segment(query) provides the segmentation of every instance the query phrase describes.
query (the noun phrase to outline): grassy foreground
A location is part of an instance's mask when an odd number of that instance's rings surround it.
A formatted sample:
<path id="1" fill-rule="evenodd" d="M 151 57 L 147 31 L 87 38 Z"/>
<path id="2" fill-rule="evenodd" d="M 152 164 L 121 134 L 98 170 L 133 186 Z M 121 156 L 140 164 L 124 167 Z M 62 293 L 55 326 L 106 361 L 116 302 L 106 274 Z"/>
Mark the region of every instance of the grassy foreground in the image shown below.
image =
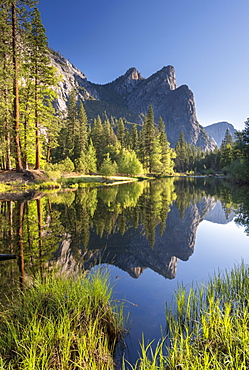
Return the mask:
<path id="1" fill-rule="evenodd" d="M 111 291 L 108 281 L 108 277 L 97 272 L 93 275 L 85 275 L 79 278 L 48 277 L 45 282 L 37 280 L 32 286 L 26 289 L 25 293 L 19 292 L 9 303 L 7 308 L 1 307 L 0 328 L 0 370 L 15 369 L 30 370 L 36 369 L 43 370 L 54 369 L 58 370 L 83 369 L 114 369 L 113 356 L 115 346 L 122 333 L 121 324 L 122 312 L 117 313 L 110 304 L 111 296 Z"/>
<path id="2" fill-rule="evenodd" d="M 150 370 L 181 369 L 188 370 L 229 369 L 244 370 L 249 369 L 249 272 L 243 263 L 240 267 L 235 267 L 230 273 L 218 274 L 213 277 L 206 286 L 201 286 L 196 289 L 187 290 L 183 286 L 178 289 L 176 295 L 175 307 L 166 307 L 166 313 L 170 343 L 170 347 L 166 349 L 166 337 L 159 343 L 153 353 L 150 345 L 146 346 L 142 341 L 141 348 L 141 358 L 135 366 L 130 366 L 131 369 Z"/>

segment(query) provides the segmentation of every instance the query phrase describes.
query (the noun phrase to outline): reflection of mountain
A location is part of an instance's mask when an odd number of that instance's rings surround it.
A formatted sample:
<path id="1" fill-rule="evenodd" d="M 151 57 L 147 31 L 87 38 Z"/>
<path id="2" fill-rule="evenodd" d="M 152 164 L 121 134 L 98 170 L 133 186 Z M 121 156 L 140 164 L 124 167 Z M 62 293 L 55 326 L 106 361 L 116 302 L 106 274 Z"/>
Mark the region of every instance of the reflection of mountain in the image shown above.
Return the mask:
<path id="1" fill-rule="evenodd" d="M 222 224 L 226 224 L 232 221 L 234 217 L 234 212 L 227 214 L 226 213 L 220 201 L 219 200 L 205 217 L 205 220 L 209 221 L 213 223 Z"/>
<path id="2" fill-rule="evenodd" d="M 155 244 L 151 248 L 150 241 L 146 238 L 143 225 L 139 225 L 136 229 L 132 227 L 128 228 L 124 235 L 119 232 L 106 236 L 100 237 L 93 232 L 91 232 L 88 252 L 82 252 L 80 260 L 81 267 L 88 268 L 92 265 L 100 262 L 114 265 L 129 273 L 134 278 L 138 278 L 145 268 L 149 268 L 163 276 L 171 279 L 175 277 L 178 258 L 185 261 L 193 254 L 197 228 L 200 222 L 205 216 L 214 203 L 213 197 L 205 197 L 198 203 L 192 204 L 184 211 L 184 218 L 181 218 L 180 213 L 175 204 L 171 208 L 166 221 L 166 227 L 161 235 L 159 226 L 157 226 L 154 231 Z M 63 265 L 63 268 L 75 269 L 77 265 L 73 260 L 70 249 L 70 242 L 63 242 L 56 254 L 58 264 Z M 83 259 L 88 261 L 84 264 Z"/>

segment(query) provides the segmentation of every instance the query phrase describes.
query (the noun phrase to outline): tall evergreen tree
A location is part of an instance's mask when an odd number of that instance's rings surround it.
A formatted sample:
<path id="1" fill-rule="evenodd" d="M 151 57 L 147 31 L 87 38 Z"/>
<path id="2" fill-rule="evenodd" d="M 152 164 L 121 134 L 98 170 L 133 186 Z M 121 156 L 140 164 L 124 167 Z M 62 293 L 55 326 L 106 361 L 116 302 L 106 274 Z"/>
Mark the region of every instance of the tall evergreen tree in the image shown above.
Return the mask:
<path id="1" fill-rule="evenodd" d="M 13 0 L 5 3 L 10 6 L 11 19 L 12 37 L 12 65 L 13 87 L 13 131 L 14 153 L 17 171 L 22 171 L 23 167 L 21 157 L 20 127 L 20 113 L 19 98 L 20 76 L 20 69 L 22 61 L 21 45 L 23 42 L 23 35 L 26 31 L 27 22 L 26 21 L 29 14 L 36 1 L 28 0 Z"/>
<path id="2" fill-rule="evenodd" d="M 13 110 L 14 132 L 14 139 L 15 155 L 16 169 L 18 172 L 23 170 L 21 158 L 20 135 L 20 123 L 19 100 L 19 71 L 18 48 L 18 42 L 17 19 L 17 8 L 16 3 L 14 0 L 11 5 L 12 23 L 12 49 L 13 71 Z"/>
<path id="3" fill-rule="evenodd" d="M 155 136 L 155 130 L 154 113 L 152 105 L 150 105 L 143 126 L 142 131 L 143 149 L 143 163 L 144 167 L 148 169 L 150 173 L 152 170 L 152 160 L 153 146 L 155 142 L 154 140 Z"/>
<path id="4" fill-rule="evenodd" d="M 161 172 L 164 174 L 171 174 L 175 171 L 173 170 L 174 166 L 173 158 L 175 158 L 175 154 L 173 150 L 170 148 L 170 144 L 167 139 L 167 136 L 165 130 L 165 125 L 161 117 L 160 116 L 158 124 L 159 134 L 159 140 L 161 147 L 161 161 L 162 165 Z"/>
<path id="5" fill-rule="evenodd" d="M 67 106 L 66 130 L 66 140 L 65 144 L 67 156 L 69 156 L 71 160 L 75 160 L 75 148 L 77 133 L 78 124 L 77 120 L 78 116 L 77 109 L 77 95 L 75 90 L 72 90 L 69 95 Z"/>
<path id="6" fill-rule="evenodd" d="M 220 149 L 221 155 L 220 161 L 221 167 L 224 167 L 228 165 L 233 159 L 233 150 L 232 146 L 233 142 L 232 136 L 229 130 L 230 129 L 226 129 L 225 135 L 223 140 L 222 141 Z"/>
<path id="7" fill-rule="evenodd" d="M 35 168 L 40 170 L 41 149 L 40 136 L 40 132 L 43 127 L 47 130 L 51 127 L 50 123 L 53 119 L 54 111 L 52 105 L 48 103 L 54 99 L 55 95 L 52 88 L 57 82 L 55 72 L 53 68 L 50 64 L 50 60 L 48 56 L 48 45 L 44 27 L 41 20 L 40 14 L 38 8 L 33 9 L 30 30 L 27 39 L 27 43 L 28 61 L 26 62 L 26 66 L 29 82 L 31 82 L 33 90 L 34 108 L 35 144 Z M 42 119 L 45 115 L 46 119 Z"/>
<path id="8" fill-rule="evenodd" d="M 175 164 L 176 166 L 176 170 L 180 172 L 184 172 L 186 167 L 187 149 L 187 144 L 185 140 L 183 131 L 180 132 L 179 140 L 178 140 L 175 148 L 176 154 Z"/>
<path id="9" fill-rule="evenodd" d="M 78 138 L 79 143 L 79 147 L 80 151 L 85 151 L 86 149 L 87 142 L 88 138 L 88 120 L 86 112 L 82 101 L 80 101 L 79 106 L 78 114 L 79 128 L 79 140 Z"/>
<path id="10" fill-rule="evenodd" d="M 5 74 L 9 78 L 5 78 L 6 83 L 2 85 L 1 82 L 0 105 L 5 107 L 0 116 L 0 123 L 5 130 L 3 134 L 6 139 L 5 161 L 6 167 L 11 168 L 11 157 L 15 159 L 16 167 L 16 171 L 22 171 L 26 165 L 28 156 L 27 153 L 32 145 L 28 145 L 32 140 L 32 134 L 36 140 L 36 168 L 40 168 L 40 129 L 46 127 L 45 122 L 48 122 L 49 111 L 53 115 L 52 105 L 48 103 L 54 98 L 54 93 L 47 88 L 55 83 L 55 81 L 47 54 L 47 44 L 44 27 L 43 27 L 38 9 L 33 7 L 38 1 L 28 0 L 6 0 L 0 6 L 0 29 L 2 38 L 0 40 L 0 82 Z M 9 92 L 10 80 L 12 80 L 13 91 Z M 42 122 L 42 117 L 46 118 Z M 10 140 L 13 144 L 11 147 Z M 4 66 L 4 72 L 2 66 Z"/>
<path id="11" fill-rule="evenodd" d="M 225 149 L 227 144 L 231 144 L 232 146 L 233 142 L 233 139 L 231 134 L 229 130 L 230 129 L 226 129 L 224 139 L 222 140 L 221 147 L 220 146 L 221 151 Z"/>
<path id="12" fill-rule="evenodd" d="M 12 77 L 12 55 L 11 40 L 12 36 L 11 31 L 11 26 L 9 16 L 10 8 L 9 4 L 5 3 L 0 4 L 0 33 L 1 37 L 0 46 L 0 137 L 2 145 L 0 147 L 1 164 L 1 168 L 10 170 L 12 168 L 11 161 L 11 137 L 12 115 L 12 103 L 13 99 L 12 94 L 13 90 Z"/>
<path id="13" fill-rule="evenodd" d="M 122 149 L 123 147 L 124 149 L 125 133 L 125 128 L 124 123 L 122 118 L 120 118 L 118 122 L 117 137 L 120 143 Z"/>
<path id="14" fill-rule="evenodd" d="M 138 135 L 137 126 L 138 125 L 134 124 L 133 123 L 132 128 L 130 141 L 131 149 L 134 150 L 136 153 L 138 149 Z"/>
<path id="15" fill-rule="evenodd" d="M 96 150 L 97 162 L 97 168 L 101 168 L 100 167 L 102 160 L 103 143 L 103 127 L 102 122 L 100 116 L 99 116 L 95 119 L 94 120 L 93 125 L 90 133 L 90 137 L 94 146 Z"/>
<path id="16" fill-rule="evenodd" d="M 245 127 L 242 131 L 243 135 L 243 139 L 245 144 L 245 152 L 248 159 L 249 157 L 249 117 L 246 122 L 245 120 Z"/>

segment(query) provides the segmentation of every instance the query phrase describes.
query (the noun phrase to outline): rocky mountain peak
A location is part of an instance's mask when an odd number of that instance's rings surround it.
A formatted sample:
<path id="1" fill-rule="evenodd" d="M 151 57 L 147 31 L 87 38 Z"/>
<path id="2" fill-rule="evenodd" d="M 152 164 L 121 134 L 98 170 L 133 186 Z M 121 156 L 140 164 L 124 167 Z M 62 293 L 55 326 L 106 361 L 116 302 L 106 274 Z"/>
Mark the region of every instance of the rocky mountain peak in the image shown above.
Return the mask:
<path id="1" fill-rule="evenodd" d="M 142 76 L 135 67 L 130 67 L 132 68 L 129 68 L 126 72 L 124 76 L 124 78 L 128 79 L 137 80 L 143 80 L 143 77 Z"/>
<path id="2" fill-rule="evenodd" d="M 126 73 L 118 78 L 113 82 L 109 85 L 113 85 L 114 91 L 120 95 L 126 95 L 132 92 L 134 89 L 139 83 L 139 82 L 143 80 L 143 78 L 136 68 L 132 67 L 127 70 Z"/>
<path id="3" fill-rule="evenodd" d="M 75 67 L 66 59 L 54 52 L 51 52 L 51 64 L 55 66 L 62 77 L 57 88 L 57 99 L 55 103 L 56 108 L 61 111 L 66 110 L 66 103 L 70 92 L 74 89 L 78 92 L 78 99 L 83 100 L 87 115 L 90 121 L 104 113 L 119 118 L 121 117 L 132 123 L 143 124 L 143 118 L 147 111 L 150 104 L 152 104 L 156 123 L 161 116 L 165 123 L 167 136 L 173 148 L 176 144 L 177 140 L 179 139 L 180 131 L 184 132 L 185 138 L 189 143 L 199 146 L 206 150 L 210 150 L 214 148 L 215 144 L 199 123 L 196 114 L 194 96 L 191 90 L 185 85 L 177 87 L 174 67 L 170 65 L 164 67 L 147 78 L 145 78 L 133 67 L 128 69 L 125 74 L 119 77 L 112 82 L 102 85 L 91 83 L 82 72 Z"/>
<path id="4" fill-rule="evenodd" d="M 173 66 L 169 65 L 170 66 L 165 66 L 160 70 L 153 75 L 151 76 L 158 76 L 161 81 L 161 85 L 166 85 L 169 89 L 170 90 L 175 90 L 177 87 L 176 83 L 176 79 L 175 70 Z"/>

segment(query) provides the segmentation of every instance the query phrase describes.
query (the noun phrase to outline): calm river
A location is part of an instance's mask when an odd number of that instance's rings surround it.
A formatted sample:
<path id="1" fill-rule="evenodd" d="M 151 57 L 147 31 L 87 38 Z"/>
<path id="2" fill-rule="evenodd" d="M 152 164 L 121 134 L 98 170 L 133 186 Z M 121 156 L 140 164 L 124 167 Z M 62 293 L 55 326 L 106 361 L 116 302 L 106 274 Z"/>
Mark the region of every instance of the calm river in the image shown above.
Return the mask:
<path id="1" fill-rule="evenodd" d="M 249 189 L 234 187 L 219 179 L 205 178 L 169 179 L 150 181 L 96 188 L 89 187 L 56 193 L 26 193 L 24 197 L 5 195 L 0 198 L 0 253 L 17 254 L 17 259 L 0 262 L 0 284 L 1 294 L 14 292 L 17 285 L 23 284 L 37 273 L 45 274 L 48 269 L 54 269 L 72 274 L 101 264 L 109 269 L 112 282 L 114 282 L 114 299 L 124 303 L 125 311 L 129 313 L 128 325 L 129 333 L 126 337 L 125 357 L 133 363 L 138 357 L 139 347 L 143 332 L 146 341 L 158 340 L 165 331 L 165 304 L 171 302 L 174 292 L 179 284 L 186 286 L 207 281 L 214 272 L 230 269 L 243 261 L 249 264 Z"/>

